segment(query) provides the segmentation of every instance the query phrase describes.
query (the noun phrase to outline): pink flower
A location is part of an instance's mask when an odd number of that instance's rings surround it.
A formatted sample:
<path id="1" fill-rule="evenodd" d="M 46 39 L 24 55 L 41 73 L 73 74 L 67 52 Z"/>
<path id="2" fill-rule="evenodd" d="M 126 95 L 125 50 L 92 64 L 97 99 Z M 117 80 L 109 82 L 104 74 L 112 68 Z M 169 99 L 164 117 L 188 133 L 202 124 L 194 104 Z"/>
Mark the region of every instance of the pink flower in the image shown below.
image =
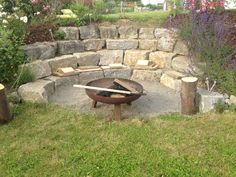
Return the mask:
<path id="1" fill-rule="evenodd" d="M 216 6 L 216 2 L 210 2 L 210 6 L 212 7 Z"/>
<path id="2" fill-rule="evenodd" d="M 219 1 L 219 4 L 222 6 L 224 6 L 224 1 Z"/>
<path id="3" fill-rule="evenodd" d="M 43 5 L 43 11 L 47 11 L 51 8 L 50 7 L 49 5 Z"/>
<path id="4" fill-rule="evenodd" d="M 32 5 L 33 4 L 35 4 L 41 1 L 39 0 L 31 0 Z"/>

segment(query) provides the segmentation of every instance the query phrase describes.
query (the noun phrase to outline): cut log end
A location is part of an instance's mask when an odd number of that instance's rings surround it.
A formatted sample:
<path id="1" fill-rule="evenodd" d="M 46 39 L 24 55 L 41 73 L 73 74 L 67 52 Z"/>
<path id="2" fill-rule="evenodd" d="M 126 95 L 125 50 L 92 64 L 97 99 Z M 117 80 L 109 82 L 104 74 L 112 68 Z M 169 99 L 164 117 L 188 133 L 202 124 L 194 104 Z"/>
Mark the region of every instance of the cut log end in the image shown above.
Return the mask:
<path id="1" fill-rule="evenodd" d="M 0 84 L 0 91 L 1 91 L 5 89 L 4 85 Z"/>
<path id="2" fill-rule="evenodd" d="M 189 83 L 193 82 L 193 83 L 198 81 L 198 78 L 194 77 L 186 77 L 182 78 L 183 83 L 184 82 L 188 82 Z"/>

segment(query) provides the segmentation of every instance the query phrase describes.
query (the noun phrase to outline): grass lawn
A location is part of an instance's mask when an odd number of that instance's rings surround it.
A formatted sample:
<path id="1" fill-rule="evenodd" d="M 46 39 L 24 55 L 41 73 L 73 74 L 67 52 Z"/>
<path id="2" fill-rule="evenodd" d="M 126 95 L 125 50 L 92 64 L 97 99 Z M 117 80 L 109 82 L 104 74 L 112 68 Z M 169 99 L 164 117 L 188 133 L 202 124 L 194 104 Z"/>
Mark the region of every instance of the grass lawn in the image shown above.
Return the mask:
<path id="1" fill-rule="evenodd" d="M 103 15 L 101 19 L 102 22 L 106 21 L 110 22 L 115 23 L 120 19 L 128 19 L 134 23 L 135 23 L 138 25 L 156 25 L 156 26 L 161 24 L 167 19 L 170 14 L 170 12 L 166 11 L 153 11 L 149 12 L 132 12 L 126 13 L 120 14 L 122 13 L 113 14 Z"/>
<path id="2" fill-rule="evenodd" d="M 188 118 L 177 115 L 167 115 L 143 120 L 125 120 L 120 123 L 114 122 L 109 123 L 100 118 L 96 118 L 88 115 L 81 115 L 72 111 L 51 105 L 27 104 L 21 104 L 14 109 L 15 119 L 7 125 L 0 125 L 0 176 L 6 177 L 9 176 L 88 176 L 93 177 L 97 176 L 108 177 L 138 176 L 142 177 L 149 176 L 194 176 L 198 177 L 203 176 L 228 176 L 236 177 L 236 113 L 227 113 L 220 115 L 212 113 L 194 116 L 193 118 Z"/>

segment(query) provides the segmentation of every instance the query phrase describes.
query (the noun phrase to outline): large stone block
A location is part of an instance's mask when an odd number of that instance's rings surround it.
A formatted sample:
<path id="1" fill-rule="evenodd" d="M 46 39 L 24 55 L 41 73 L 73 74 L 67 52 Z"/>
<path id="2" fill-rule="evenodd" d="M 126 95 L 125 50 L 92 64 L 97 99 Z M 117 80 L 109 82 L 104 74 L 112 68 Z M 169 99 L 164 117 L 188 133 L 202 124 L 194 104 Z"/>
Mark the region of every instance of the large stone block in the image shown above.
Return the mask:
<path id="1" fill-rule="evenodd" d="M 79 75 L 79 80 L 80 84 L 86 84 L 91 81 L 94 80 L 102 78 L 104 78 L 104 74 L 103 71 L 95 71 L 91 72 L 84 72 Z"/>
<path id="2" fill-rule="evenodd" d="M 160 70 L 153 70 L 155 71 L 147 70 L 134 70 L 131 78 L 132 80 L 143 81 L 160 81 L 161 76 L 163 72 L 163 71 L 159 69 Z"/>
<path id="3" fill-rule="evenodd" d="M 224 101 L 224 97 L 223 95 L 216 92 L 210 92 L 206 90 L 202 89 L 199 89 L 197 93 L 197 100 L 199 107 L 199 111 L 202 112 L 208 112 L 214 109 L 215 104 L 220 100 Z"/>
<path id="4" fill-rule="evenodd" d="M 154 33 L 155 33 L 155 37 L 156 37 L 158 41 L 157 45 L 157 49 L 163 51 L 172 52 L 176 43 L 177 39 L 177 37 L 176 33 L 170 30 L 163 28 L 157 28 Z"/>
<path id="5" fill-rule="evenodd" d="M 55 57 L 55 56 L 57 49 L 57 43 L 53 42 L 45 42 L 41 43 L 36 43 L 29 45 L 22 46 L 22 48 L 28 57 L 33 60 L 41 59 L 42 60 Z"/>
<path id="6" fill-rule="evenodd" d="M 123 26 L 119 27 L 118 31 L 121 39 L 137 39 L 138 37 L 138 28 L 131 26 Z"/>
<path id="7" fill-rule="evenodd" d="M 118 30 L 116 26 L 114 25 L 108 27 L 104 26 L 101 26 L 99 27 L 100 33 L 101 38 L 104 39 L 114 39 L 118 38 Z"/>
<path id="8" fill-rule="evenodd" d="M 105 69 L 104 71 L 104 75 L 105 77 L 120 78 L 130 79 L 130 78 L 132 74 L 132 69 L 128 68 L 123 68 L 125 69 Z"/>
<path id="9" fill-rule="evenodd" d="M 159 68 L 163 68 L 170 69 L 171 67 L 171 63 L 174 56 L 176 56 L 176 54 L 175 53 L 171 53 L 160 51 L 156 51 L 158 52 L 154 52 L 150 53 L 149 58 L 149 60 L 153 61 Z"/>
<path id="10" fill-rule="evenodd" d="M 154 39 L 154 28 L 140 28 L 139 33 L 139 38 L 142 39 Z"/>
<path id="11" fill-rule="evenodd" d="M 178 40 L 174 48 L 174 53 L 176 53 L 182 55 L 186 55 L 186 57 L 189 53 L 189 50 L 187 46 L 183 41 L 179 40 Z"/>
<path id="12" fill-rule="evenodd" d="M 138 60 L 148 60 L 148 58 L 150 51 L 146 50 L 128 50 L 125 52 L 124 63 L 125 64 L 131 66 L 132 66 L 136 65 Z"/>
<path id="13" fill-rule="evenodd" d="M 72 54 L 77 52 L 81 52 L 84 51 L 84 43 L 82 41 L 76 40 L 71 40 L 69 41 L 58 41 L 58 53 L 61 55 Z"/>
<path id="14" fill-rule="evenodd" d="M 83 39 L 90 39 L 94 38 L 92 39 L 100 38 L 100 33 L 99 29 L 97 25 L 90 25 L 88 26 L 83 26 L 79 27 L 80 33 L 80 38 Z"/>
<path id="15" fill-rule="evenodd" d="M 73 55 L 77 58 L 77 62 L 79 66 L 97 66 L 99 63 L 100 59 L 100 55 L 95 52 L 85 52 L 83 53 L 76 53 Z"/>
<path id="16" fill-rule="evenodd" d="M 79 28 L 77 27 L 60 27 L 58 30 L 58 31 L 66 33 L 65 34 L 65 40 L 79 40 Z"/>
<path id="17" fill-rule="evenodd" d="M 71 67 L 76 68 L 77 66 L 77 58 L 75 56 L 71 55 L 65 55 L 63 56 L 58 57 L 51 59 L 47 60 L 47 61 L 49 64 L 53 73 L 54 72 L 59 68 L 64 67 Z"/>
<path id="18" fill-rule="evenodd" d="M 174 90 L 179 92 L 181 89 L 181 78 L 185 76 L 181 73 L 179 73 L 175 71 L 168 71 L 164 73 L 163 74 L 161 77 L 160 82 L 161 84 Z"/>
<path id="19" fill-rule="evenodd" d="M 20 69 L 25 68 L 28 68 L 34 76 L 36 80 L 37 79 L 38 79 L 46 77 L 51 75 L 52 74 L 51 69 L 47 61 L 38 60 L 24 65 L 22 65 L 18 68 Z"/>
<path id="20" fill-rule="evenodd" d="M 83 41 L 85 46 L 85 50 L 90 51 L 95 51 L 100 50 L 105 47 L 106 41 L 102 39 L 88 39 Z"/>
<path id="21" fill-rule="evenodd" d="M 49 98 L 54 92 L 54 83 L 53 81 L 45 80 L 38 80 L 35 82 L 33 82 L 22 85 L 19 87 L 18 92 L 20 96 L 24 101 L 28 101 L 42 103 L 47 103 Z"/>
<path id="22" fill-rule="evenodd" d="M 106 39 L 107 45 L 107 49 L 114 50 L 124 50 L 137 49 L 138 47 L 138 40 L 134 40 L 130 39 L 116 40 L 108 39 L 107 41 Z"/>
<path id="23" fill-rule="evenodd" d="M 60 77 L 54 76 L 50 76 L 44 79 L 45 80 L 53 81 L 55 84 L 55 89 L 56 89 L 62 86 L 73 86 L 74 84 L 78 84 L 79 82 L 79 76 L 77 75 L 73 75 L 75 76 Z"/>
<path id="24" fill-rule="evenodd" d="M 146 50 L 156 51 L 157 49 L 157 40 L 139 40 L 139 49 Z"/>
<path id="25" fill-rule="evenodd" d="M 172 68 L 177 71 L 182 72 L 189 73 L 189 65 L 190 61 L 188 57 L 184 56 L 179 56 L 175 57 L 172 61 Z"/>
<path id="26" fill-rule="evenodd" d="M 100 60 L 99 65 L 107 65 L 115 63 L 123 63 L 123 58 L 124 54 L 123 50 L 103 50 L 99 51 L 96 53 L 100 54 Z"/>

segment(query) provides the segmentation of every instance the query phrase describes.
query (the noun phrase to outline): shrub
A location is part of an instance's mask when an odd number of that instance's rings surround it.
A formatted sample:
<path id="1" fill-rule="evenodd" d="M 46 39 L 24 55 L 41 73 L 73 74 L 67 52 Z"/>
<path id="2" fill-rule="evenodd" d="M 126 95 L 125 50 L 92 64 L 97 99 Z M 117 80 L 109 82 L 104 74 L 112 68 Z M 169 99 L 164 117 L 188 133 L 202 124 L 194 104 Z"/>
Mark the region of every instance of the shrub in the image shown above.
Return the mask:
<path id="1" fill-rule="evenodd" d="M 25 62 L 26 58 L 26 57 L 23 51 L 20 49 L 21 43 L 18 38 L 16 38 L 13 36 L 11 36 L 11 31 L 1 26 L 0 29 L 0 54 L 1 58 L 0 63 L 0 71 L 1 75 L 0 78 L 0 82 L 7 83 L 14 81 L 17 76 L 18 66 L 19 65 Z"/>
<path id="2" fill-rule="evenodd" d="M 65 39 L 65 35 L 67 35 L 63 32 L 59 31 L 54 31 L 53 34 L 53 38 L 56 40 L 64 40 Z"/>
<path id="3" fill-rule="evenodd" d="M 228 104 L 227 104 L 222 100 L 221 99 L 219 100 L 218 101 L 214 106 L 216 112 L 218 113 L 222 113 L 229 108 Z"/>
<path id="4" fill-rule="evenodd" d="M 24 84 L 35 81 L 35 77 L 34 75 L 29 68 L 25 67 L 22 67 L 22 68 L 18 70 L 18 76 L 16 80 L 15 85 L 17 87 Z"/>
<path id="5" fill-rule="evenodd" d="M 207 66 L 205 72 L 208 77 L 212 80 L 217 80 L 217 84 L 220 89 L 225 92 L 232 94 L 236 94 L 236 70 L 229 68 L 229 61 L 232 61 L 232 59 L 236 53 L 236 50 L 233 50 L 232 41 L 232 37 L 236 30 L 232 28 L 225 24 L 225 19 L 228 19 L 227 13 L 212 12 L 204 11 L 197 13 L 194 10 L 189 19 L 181 24 L 180 30 L 181 29 L 180 35 L 184 40 L 188 41 L 189 47 L 194 55 L 206 62 Z"/>

